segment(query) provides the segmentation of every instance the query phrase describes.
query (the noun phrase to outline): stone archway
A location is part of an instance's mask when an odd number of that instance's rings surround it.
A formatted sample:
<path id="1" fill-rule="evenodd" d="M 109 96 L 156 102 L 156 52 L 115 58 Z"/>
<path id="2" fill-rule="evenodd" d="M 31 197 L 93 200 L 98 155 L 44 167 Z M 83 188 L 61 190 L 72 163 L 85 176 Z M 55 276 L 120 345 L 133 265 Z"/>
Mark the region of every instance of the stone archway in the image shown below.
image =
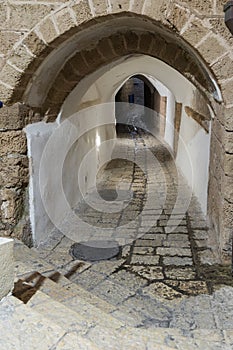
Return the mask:
<path id="1" fill-rule="evenodd" d="M 54 120 L 64 100 L 72 90 L 85 76 L 122 56 L 141 53 L 156 57 L 172 66 L 193 81 L 209 100 L 216 117 L 213 124 L 211 150 L 209 193 L 210 202 L 209 213 L 211 223 L 218 234 L 220 247 L 223 251 L 228 249 L 232 224 L 231 214 L 232 210 L 232 203 L 229 197 L 229 188 L 232 182 L 232 153 L 231 138 L 232 124 L 230 116 L 232 107 L 231 94 L 232 78 L 229 74 L 230 70 L 223 71 L 221 67 L 224 62 L 231 67 L 231 59 L 228 54 L 230 49 L 226 41 L 227 35 L 218 29 L 219 24 L 218 20 L 211 20 L 208 16 L 209 10 L 216 15 L 221 10 L 216 6 L 212 7 L 195 2 L 191 6 L 187 1 L 182 5 L 175 4 L 169 5 L 164 1 L 151 5 L 150 2 L 131 4 L 127 1 L 121 4 L 112 4 L 108 10 L 101 1 L 101 6 L 97 6 L 94 1 L 90 7 L 85 0 L 74 5 L 68 2 L 52 11 L 47 7 L 45 16 L 39 21 L 33 17 L 32 23 L 26 23 L 29 27 L 29 32 L 5 53 L 1 73 L 1 93 L 6 103 L 23 102 L 41 114 L 21 116 L 22 126 L 30 120 L 35 120 L 44 116 L 48 120 Z M 107 36 L 99 38 L 97 45 L 92 46 L 96 39 L 93 35 L 90 47 L 80 45 L 81 51 L 74 54 L 74 47 L 82 36 L 87 38 L 91 26 L 98 37 L 102 27 Z M 42 80 L 43 72 L 53 65 L 55 70 L 49 76 L 49 81 Z M 218 103 L 221 99 L 220 91 L 213 77 L 217 77 L 223 96 L 223 103 Z M 13 134 L 16 129 L 7 127 L 7 122 L 3 122 L 3 128 Z M 124 27 L 126 22 L 130 23 L 132 28 L 129 33 Z M 115 22 L 120 25 L 116 28 L 116 32 L 112 33 L 112 26 Z M 4 119 L 9 112 L 4 109 L 2 113 Z M 206 18 L 205 23 L 199 19 L 200 14 Z M 192 34 L 198 30 L 199 36 Z M 105 15 L 111 11 L 114 15 Z M 24 155 L 24 150 L 20 148 L 20 152 Z M 60 57 L 62 62 L 54 59 Z M 52 30 L 46 31 L 46 26 Z M 67 56 L 62 55 L 66 50 Z M 4 203 L 10 199 L 3 199 Z M 10 148 L 7 154 L 12 153 Z M 63 67 L 64 57 L 66 62 Z M 213 99 L 217 98 L 218 102 Z"/>

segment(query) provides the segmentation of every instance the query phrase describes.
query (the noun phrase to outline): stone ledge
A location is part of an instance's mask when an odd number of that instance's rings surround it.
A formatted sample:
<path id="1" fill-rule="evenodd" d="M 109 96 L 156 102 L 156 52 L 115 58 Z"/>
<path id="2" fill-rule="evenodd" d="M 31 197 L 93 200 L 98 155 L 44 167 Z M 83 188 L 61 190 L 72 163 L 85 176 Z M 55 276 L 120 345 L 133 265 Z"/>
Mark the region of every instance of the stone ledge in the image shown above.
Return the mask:
<path id="1" fill-rule="evenodd" d="M 13 242 L 15 242 L 11 239 L 5 238 L 0 237 L 0 300 L 5 296 L 12 291 L 14 284 L 14 267 L 13 248 Z"/>

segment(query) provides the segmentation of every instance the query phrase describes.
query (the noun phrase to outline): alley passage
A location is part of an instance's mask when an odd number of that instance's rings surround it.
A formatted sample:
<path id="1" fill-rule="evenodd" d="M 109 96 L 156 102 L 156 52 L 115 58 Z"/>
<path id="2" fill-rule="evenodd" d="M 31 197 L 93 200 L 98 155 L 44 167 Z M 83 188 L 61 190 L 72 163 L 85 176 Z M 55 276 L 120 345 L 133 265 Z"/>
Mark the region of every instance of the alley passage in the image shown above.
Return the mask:
<path id="1" fill-rule="evenodd" d="M 150 135 L 139 132 L 119 135 L 112 159 L 99 173 L 97 182 L 98 194 L 107 202 L 110 209 L 113 201 L 122 198 L 129 202 L 121 211 L 112 213 L 99 211 L 96 192 L 90 192 L 84 201 L 75 208 L 75 213 L 84 221 L 91 225 L 93 234 L 89 239 L 96 239 L 95 233 L 96 228 L 104 229 L 101 239 L 117 240 L 121 247 L 120 252 L 114 259 L 92 262 L 72 259 L 70 248 L 74 242 L 55 230 L 46 243 L 37 249 L 43 259 L 54 266 L 54 270 L 58 271 L 74 282 L 111 305 L 110 312 L 116 318 L 127 321 L 129 325 L 139 327 L 179 327 L 183 329 L 208 328 L 227 328 L 228 317 L 226 310 L 229 300 L 226 292 L 222 298 L 227 304 L 222 303 L 222 321 L 216 326 L 216 320 L 219 310 L 213 307 L 215 297 L 213 293 L 224 285 L 233 285 L 229 268 L 219 266 L 213 237 L 209 234 L 206 222 L 195 197 L 189 198 L 189 188 L 182 178 L 166 145 L 156 140 Z M 146 150 L 150 150 L 157 159 L 151 165 Z M 183 194 L 174 212 L 178 192 Z M 105 237 L 104 228 L 109 228 L 107 235 Z M 97 203 L 97 209 L 90 205 Z M 145 169 L 139 167 L 143 163 Z M 68 220 L 65 225 L 70 226 Z M 177 180 L 181 177 L 182 183 Z"/>

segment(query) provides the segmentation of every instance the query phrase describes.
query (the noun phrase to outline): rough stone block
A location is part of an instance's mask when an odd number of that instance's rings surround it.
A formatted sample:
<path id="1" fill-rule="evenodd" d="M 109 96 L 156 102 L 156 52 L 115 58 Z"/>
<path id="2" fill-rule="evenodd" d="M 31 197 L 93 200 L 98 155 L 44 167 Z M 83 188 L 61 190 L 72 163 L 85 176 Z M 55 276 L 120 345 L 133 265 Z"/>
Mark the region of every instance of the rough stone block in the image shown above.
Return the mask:
<path id="1" fill-rule="evenodd" d="M 224 187 L 225 199 L 229 202 L 233 202 L 233 177 L 227 176 L 225 176 L 224 179 Z"/>
<path id="2" fill-rule="evenodd" d="M 194 46 L 200 42 L 203 37 L 209 33 L 209 29 L 208 29 L 203 26 L 203 22 L 197 20 L 193 20 L 195 21 L 191 22 L 187 29 L 186 29 L 182 35 L 183 38 L 192 45 Z"/>
<path id="3" fill-rule="evenodd" d="M 224 169 L 226 174 L 230 176 L 233 176 L 233 154 L 225 154 L 224 165 Z"/>
<path id="4" fill-rule="evenodd" d="M 227 105 L 228 104 L 232 104 L 233 102 L 233 98 L 232 94 L 233 88 L 233 78 L 232 80 L 224 82 L 221 84 L 222 88 L 223 98 Z"/>
<path id="5" fill-rule="evenodd" d="M 31 33 L 27 35 L 23 42 L 30 50 L 34 55 L 39 56 L 47 47 L 45 43 L 41 40 L 35 32 L 31 32 Z"/>
<path id="6" fill-rule="evenodd" d="M 42 22 L 42 23 L 39 27 L 39 31 L 42 35 L 45 41 L 45 42 L 50 43 L 57 38 L 58 35 L 53 23 L 50 18 L 49 18 Z"/>
<path id="7" fill-rule="evenodd" d="M 225 129 L 228 131 L 233 131 L 233 108 L 227 108 L 226 110 L 225 108 L 224 119 Z"/>
<path id="8" fill-rule="evenodd" d="M 28 184 L 28 157 L 26 156 L 10 157 L 4 156 L 6 157 L 1 157 L 0 162 L 0 181 L 1 185 L 9 188 L 10 187 L 15 187 L 19 188 Z"/>
<path id="9" fill-rule="evenodd" d="M 95 12 L 95 15 L 103 15 L 107 14 L 108 6 L 107 1 L 105 0 L 92 0 Z"/>
<path id="10" fill-rule="evenodd" d="M 87 0 L 83 0 L 71 7 L 71 8 L 74 12 L 76 16 L 76 20 L 78 25 L 85 21 L 86 21 L 92 18 L 92 15 L 91 10 L 89 4 Z"/>
<path id="11" fill-rule="evenodd" d="M 233 75 L 233 61 L 229 55 L 227 55 L 222 58 L 212 66 L 212 68 L 215 74 L 218 79 L 228 79 L 232 77 Z"/>
<path id="12" fill-rule="evenodd" d="M 60 11 L 55 15 L 55 19 L 57 23 L 60 34 L 64 34 L 65 33 L 70 29 L 75 26 L 75 24 L 74 20 L 71 16 L 70 12 L 66 9 L 64 9 Z"/>
<path id="13" fill-rule="evenodd" d="M 178 32 L 182 29 L 185 24 L 190 17 L 190 12 L 186 9 L 174 3 L 168 12 L 167 18 L 169 21 L 169 23 L 173 25 Z"/>
<path id="14" fill-rule="evenodd" d="M 169 5 L 168 1 L 164 0 L 158 0 L 154 1 L 149 1 L 145 2 L 145 4 L 143 14 L 144 14 L 151 17 L 156 20 L 164 20 L 166 16 L 166 12 Z"/>
<path id="15" fill-rule="evenodd" d="M 0 191 L 1 215 L 3 224 L 4 223 L 11 224 L 16 224 L 21 216 L 23 208 L 23 198 L 22 193 L 23 192 L 12 189 L 3 188 Z"/>
<path id="16" fill-rule="evenodd" d="M 198 45 L 198 50 L 199 52 L 207 63 L 211 64 L 213 62 L 219 57 L 223 55 L 226 51 L 226 47 L 224 47 L 224 46 L 216 36 L 209 36 L 199 47 Z"/>
<path id="17" fill-rule="evenodd" d="M 53 8 L 54 7 L 48 4 L 47 5 L 35 3 L 33 4 L 16 2 L 16 3 L 12 4 L 12 3 L 8 5 L 8 10 L 9 15 L 5 23 L 5 27 L 12 29 L 12 25 L 14 26 L 14 30 L 19 30 L 21 32 L 22 28 L 28 30 L 32 29 L 35 25 L 47 15 L 50 13 Z"/>
<path id="18" fill-rule="evenodd" d="M 130 3 L 130 10 L 133 12 L 138 13 L 142 13 L 143 6 L 145 1 L 143 0 L 136 0 L 138 1 L 134 1 L 131 5 Z"/>
<path id="19" fill-rule="evenodd" d="M 12 153 L 14 153 L 25 154 L 27 150 L 26 141 L 26 136 L 24 132 L 22 131 L 6 131 L 4 132 L 0 132 L 0 156 L 6 155 Z"/>
<path id="20" fill-rule="evenodd" d="M 14 284 L 14 266 L 13 249 L 14 241 L 11 239 L 4 238 L 0 238 L 0 300 L 5 296 L 12 291 Z"/>
<path id="21" fill-rule="evenodd" d="M 223 39 L 225 39 L 229 46 L 233 44 L 233 38 L 230 32 L 225 24 L 224 19 L 223 8 L 222 6 L 222 10 L 221 17 L 210 18 L 209 21 L 209 23 L 211 27 L 212 32 L 216 34 L 221 35 Z"/>
<path id="22" fill-rule="evenodd" d="M 111 0 L 111 4 L 112 12 L 117 12 L 128 11 L 130 6 L 130 0 Z"/>
<path id="23" fill-rule="evenodd" d="M 186 5 L 190 7 L 190 9 L 194 9 L 200 13 L 200 14 L 204 14 L 208 15 L 213 14 L 213 4 L 212 0 L 201 0 L 203 1 L 197 0 L 187 0 L 185 1 Z"/>
<path id="24" fill-rule="evenodd" d="M 224 138 L 223 136 L 224 143 L 224 147 L 226 152 L 229 153 L 233 154 L 233 132 L 227 131 L 224 130 Z"/>
<path id="25" fill-rule="evenodd" d="M 226 201 L 225 200 L 223 208 L 224 222 L 224 226 L 227 227 L 231 228 L 232 230 L 233 224 L 233 203 L 230 203 Z"/>
<path id="26" fill-rule="evenodd" d="M 13 47 L 15 44 L 15 43 L 19 41 L 21 37 L 21 34 L 16 32 L 8 31 L 1 31 L 0 43 L 1 51 L 2 53 L 6 53 L 10 51 Z M 1 10 L 1 6 L 0 8 Z"/>
<path id="27" fill-rule="evenodd" d="M 15 104 L 9 107 L 5 106 L 4 107 L 0 109 L 0 129 L 5 130 L 13 130 L 20 129 L 24 127 L 28 121 L 30 113 L 30 109 L 26 106 L 22 104 L 18 103 Z"/>
<path id="28" fill-rule="evenodd" d="M 28 52 L 25 47 L 21 46 L 18 47 L 18 48 L 14 50 L 14 51 L 10 56 L 8 62 L 9 62 L 14 65 L 18 68 L 24 71 L 25 70 L 27 69 L 33 59 L 33 58 Z"/>

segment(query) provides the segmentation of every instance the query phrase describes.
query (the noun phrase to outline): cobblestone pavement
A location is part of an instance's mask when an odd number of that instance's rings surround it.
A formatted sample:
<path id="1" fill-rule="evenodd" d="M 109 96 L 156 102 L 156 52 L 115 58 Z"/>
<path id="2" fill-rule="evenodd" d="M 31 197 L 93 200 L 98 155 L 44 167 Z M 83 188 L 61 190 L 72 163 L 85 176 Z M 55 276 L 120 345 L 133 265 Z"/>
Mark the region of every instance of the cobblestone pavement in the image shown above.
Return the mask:
<path id="1" fill-rule="evenodd" d="M 180 328 L 186 333 L 198 329 L 231 329 L 233 313 L 233 284 L 229 266 L 220 266 L 214 239 L 208 229 L 196 197 L 192 196 L 188 207 L 183 211 L 188 200 L 189 189 L 184 180 L 178 182 L 178 171 L 166 146 L 148 135 L 142 134 L 132 134 L 128 136 L 121 134 L 114 150 L 114 159 L 98 174 L 98 189 L 100 194 L 107 202 L 116 198 L 116 187 L 118 183 L 119 197 L 133 193 L 131 203 L 119 212 L 113 213 L 100 212 L 84 202 L 79 204 L 75 210 L 76 214 L 84 221 L 96 227 L 102 228 L 111 227 L 111 239 L 116 238 L 123 246 L 118 256 L 111 260 L 95 262 L 82 261 L 73 259 L 68 251 L 74 242 L 55 230 L 48 241 L 37 249 L 41 257 L 54 266 L 54 268 L 71 280 L 113 306 L 111 313 L 114 317 L 127 323 L 131 326 L 145 328 L 163 327 Z M 161 166 L 150 164 L 147 154 L 148 149 L 152 151 Z M 180 190 L 182 194 L 182 200 L 173 212 L 174 205 Z M 89 193 L 87 199 L 95 202 L 95 194 Z M 138 165 L 141 161 L 146 164 L 144 173 Z M 120 155 L 126 154 L 132 161 L 120 159 Z M 132 222 L 132 227 L 122 227 Z M 147 197 L 152 194 L 150 201 Z M 148 194 L 148 187 L 152 193 Z"/>

